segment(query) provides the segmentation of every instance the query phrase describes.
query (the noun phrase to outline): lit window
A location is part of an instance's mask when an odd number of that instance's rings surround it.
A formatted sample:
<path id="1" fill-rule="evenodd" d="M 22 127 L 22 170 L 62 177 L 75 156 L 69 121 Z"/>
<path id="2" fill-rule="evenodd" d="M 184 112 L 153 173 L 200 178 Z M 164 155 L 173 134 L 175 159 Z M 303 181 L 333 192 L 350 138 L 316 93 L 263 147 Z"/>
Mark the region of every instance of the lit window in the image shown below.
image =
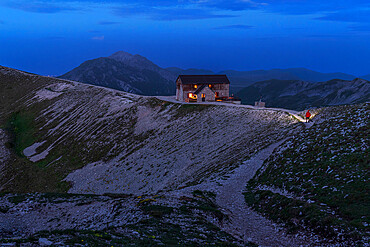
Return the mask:
<path id="1" fill-rule="evenodd" d="M 197 85 L 194 85 L 195 90 L 197 87 Z"/>
<path id="2" fill-rule="evenodd" d="M 192 93 L 190 93 L 189 92 L 188 97 L 193 99 L 197 99 L 197 95 Z"/>
<path id="3" fill-rule="evenodd" d="M 200 95 L 202 96 L 200 97 L 205 98 L 205 94 L 204 93 Z"/>
<path id="4" fill-rule="evenodd" d="M 209 84 L 209 88 L 213 87 L 211 86 L 213 85 Z"/>

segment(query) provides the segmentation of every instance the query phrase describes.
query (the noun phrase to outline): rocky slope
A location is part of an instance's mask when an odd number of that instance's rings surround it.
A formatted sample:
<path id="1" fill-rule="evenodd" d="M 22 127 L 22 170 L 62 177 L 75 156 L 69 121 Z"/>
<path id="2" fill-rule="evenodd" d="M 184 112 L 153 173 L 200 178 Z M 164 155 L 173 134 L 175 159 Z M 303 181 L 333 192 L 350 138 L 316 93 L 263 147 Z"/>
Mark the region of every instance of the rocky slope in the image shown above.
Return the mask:
<path id="1" fill-rule="evenodd" d="M 51 242 L 56 245 L 76 244 L 124 246 L 128 244 L 203 246 L 207 244 L 233 246 L 258 244 L 263 246 L 280 245 L 327 245 L 331 237 L 306 227 L 298 228 L 299 234 L 288 234 L 289 225 L 280 220 L 277 225 L 274 218 L 268 219 L 260 215 L 243 203 L 243 195 L 241 189 L 270 155 L 280 157 L 273 151 L 285 144 L 285 139 L 305 133 L 305 129 L 315 129 L 316 123 L 304 124 L 290 111 L 275 109 L 255 109 L 251 107 L 222 104 L 179 104 L 160 98 L 146 97 L 76 82 L 39 76 L 0 66 L 0 161 L 0 192 L 12 192 L 0 194 L 0 243 L 34 244 Z M 319 123 L 330 123 L 332 115 L 313 112 Z M 256 210 L 270 216 L 258 207 L 250 204 Z M 362 112 L 363 106 L 352 106 Z M 322 128 L 331 126 L 317 125 Z M 276 177 L 274 182 L 282 178 Z"/>
<path id="2" fill-rule="evenodd" d="M 65 246 L 163 246 L 203 246 L 207 245 L 228 246 L 240 246 L 241 242 L 219 228 L 214 224 L 221 221 L 225 217 L 214 203 L 211 195 L 198 191 L 186 197 L 156 196 L 110 195 L 99 196 L 64 194 L 28 194 L 16 195 L 12 194 L 0 195 L 0 246 L 38 246 L 42 245 Z M 257 246 L 248 241 L 245 246 Z"/>
<path id="3" fill-rule="evenodd" d="M 12 191 L 33 192 L 68 191 L 76 193 L 155 193 L 159 191 L 175 189 L 179 187 L 198 183 L 207 178 L 229 171 L 261 148 L 275 142 L 289 133 L 299 130 L 302 126 L 287 113 L 270 110 L 258 110 L 217 105 L 187 105 L 165 102 L 155 98 L 140 96 L 79 83 L 27 74 L 2 67 L 1 72 L 2 101 L 1 118 L 2 129 L 7 131 L 6 151 L 12 154 L 7 158 L 12 165 L 4 167 L 0 187 L 4 191 Z M 39 177 L 36 181 L 30 177 Z"/>
<path id="4" fill-rule="evenodd" d="M 332 80 L 325 82 L 312 83 L 296 80 L 271 80 L 259 82 L 245 88 L 237 93 L 237 96 L 239 96 L 244 104 L 253 104 L 261 95 L 263 99 L 268 107 L 280 107 L 290 109 L 301 110 L 309 108 L 324 106 L 360 103 L 370 101 L 370 82 L 362 79 L 355 79 L 351 81 L 337 80 Z"/>
<path id="5" fill-rule="evenodd" d="M 58 245 L 83 243 L 90 244 L 110 244 L 122 246 L 128 243 L 159 245 L 182 244 L 186 246 L 202 245 L 206 243 L 231 245 L 250 244 L 251 239 L 245 242 L 219 229 L 229 218 L 215 202 L 215 194 L 193 190 L 185 195 L 176 193 L 176 189 L 189 188 L 205 180 L 210 181 L 228 173 L 260 149 L 304 127 L 294 118 L 284 111 L 258 110 L 230 106 L 178 104 L 75 82 L 38 76 L 0 66 L 0 98 L 1 102 L 0 132 L 0 151 L 2 163 L 0 167 L 0 192 L 78 192 L 88 195 L 56 194 L 0 194 L 0 242 L 24 244 L 51 243 Z M 90 194 L 104 194 L 107 196 L 94 196 Z M 34 220 L 43 215 L 43 221 Z"/>
<path id="6" fill-rule="evenodd" d="M 248 182 L 245 197 L 247 203 L 253 208 L 276 222 L 283 223 L 292 233 L 304 229 L 308 229 L 325 237 L 335 243 L 339 241 L 345 246 L 363 246 L 368 244 L 370 205 L 369 194 L 369 141 L 369 123 L 368 118 L 370 110 L 369 104 L 361 104 L 363 105 L 334 107 L 321 109 L 315 120 L 314 125 L 309 129 L 303 131 L 294 136 L 277 149 L 264 164 L 255 177 Z"/>

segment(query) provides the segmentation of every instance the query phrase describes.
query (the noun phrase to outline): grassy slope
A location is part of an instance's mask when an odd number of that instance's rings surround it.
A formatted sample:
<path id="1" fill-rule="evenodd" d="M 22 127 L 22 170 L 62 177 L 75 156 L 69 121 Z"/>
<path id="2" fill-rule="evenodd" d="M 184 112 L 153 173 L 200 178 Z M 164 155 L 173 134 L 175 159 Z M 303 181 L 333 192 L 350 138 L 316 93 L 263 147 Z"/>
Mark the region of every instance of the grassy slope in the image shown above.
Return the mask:
<path id="1" fill-rule="evenodd" d="M 297 135 L 285 144 L 283 148 L 275 152 L 255 177 L 248 183 L 245 195 L 246 202 L 256 210 L 266 215 L 275 221 L 285 223 L 293 232 L 306 227 L 323 236 L 336 241 L 349 240 L 349 244 L 358 241 L 358 245 L 368 229 L 370 210 L 369 192 L 370 188 L 369 177 L 369 138 L 370 134 L 368 118 L 369 114 L 369 104 L 325 108 L 318 116 L 319 123 Z"/>

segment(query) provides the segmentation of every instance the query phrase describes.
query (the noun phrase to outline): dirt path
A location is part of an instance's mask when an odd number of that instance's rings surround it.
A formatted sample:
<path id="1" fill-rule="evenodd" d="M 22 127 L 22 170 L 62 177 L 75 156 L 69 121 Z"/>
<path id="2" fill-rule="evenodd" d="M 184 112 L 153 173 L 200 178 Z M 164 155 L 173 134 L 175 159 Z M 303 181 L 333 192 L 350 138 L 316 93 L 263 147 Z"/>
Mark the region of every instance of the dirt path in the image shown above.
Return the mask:
<path id="1" fill-rule="evenodd" d="M 262 166 L 263 162 L 273 153 L 274 149 L 281 145 L 286 139 L 269 146 L 250 158 L 237 168 L 231 173 L 216 180 L 209 181 L 193 186 L 185 188 L 177 193 L 191 194 L 191 191 L 200 190 L 212 191 L 216 193 L 216 202 L 223 212 L 230 217 L 230 222 L 225 223 L 219 227 L 242 241 L 246 242 L 250 241 L 262 246 L 309 246 L 314 245 L 312 236 L 287 235 L 285 230 L 276 224 L 262 216 L 248 207 L 244 199 L 243 191 L 248 181 L 253 178 L 258 169 Z"/>
<path id="2" fill-rule="evenodd" d="M 250 159 L 246 161 L 230 175 L 229 179 L 222 181 L 217 194 L 216 201 L 220 207 L 230 212 L 230 223 L 226 224 L 223 229 L 235 236 L 245 241 L 251 241 L 263 246 L 302 246 L 309 245 L 308 241 L 300 238 L 288 236 L 284 234 L 284 231 L 279 230 L 275 224 L 249 208 L 246 204 L 242 192 L 245 187 L 247 182 L 252 178 L 256 172 L 262 165 L 265 159 L 269 157 L 276 147 L 282 144 L 284 140 L 271 145 L 258 153 Z"/>

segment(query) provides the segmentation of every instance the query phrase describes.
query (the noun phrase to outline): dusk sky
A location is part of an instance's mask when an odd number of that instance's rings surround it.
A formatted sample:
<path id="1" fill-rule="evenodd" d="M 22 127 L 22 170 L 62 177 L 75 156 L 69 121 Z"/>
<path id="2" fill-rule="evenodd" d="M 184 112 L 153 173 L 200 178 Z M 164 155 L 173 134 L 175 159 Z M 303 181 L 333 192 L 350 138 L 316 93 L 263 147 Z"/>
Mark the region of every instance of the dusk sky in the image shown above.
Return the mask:
<path id="1" fill-rule="evenodd" d="M 176 1 L 164 0 L 107 0 L 103 1 L 91 0 L 0 0 L 0 65 L 11 67 L 45 75 L 60 75 L 70 70 L 86 60 L 109 55 L 120 50 L 144 56 L 162 67 L 201 68 L 217 71 L 229 69 L 242 70 L 303 67 L 323 72 L 343 72 L 361 76 L 370 73 L 370 0 L 364 0 L 219 0 L 180 0 Z"/>

